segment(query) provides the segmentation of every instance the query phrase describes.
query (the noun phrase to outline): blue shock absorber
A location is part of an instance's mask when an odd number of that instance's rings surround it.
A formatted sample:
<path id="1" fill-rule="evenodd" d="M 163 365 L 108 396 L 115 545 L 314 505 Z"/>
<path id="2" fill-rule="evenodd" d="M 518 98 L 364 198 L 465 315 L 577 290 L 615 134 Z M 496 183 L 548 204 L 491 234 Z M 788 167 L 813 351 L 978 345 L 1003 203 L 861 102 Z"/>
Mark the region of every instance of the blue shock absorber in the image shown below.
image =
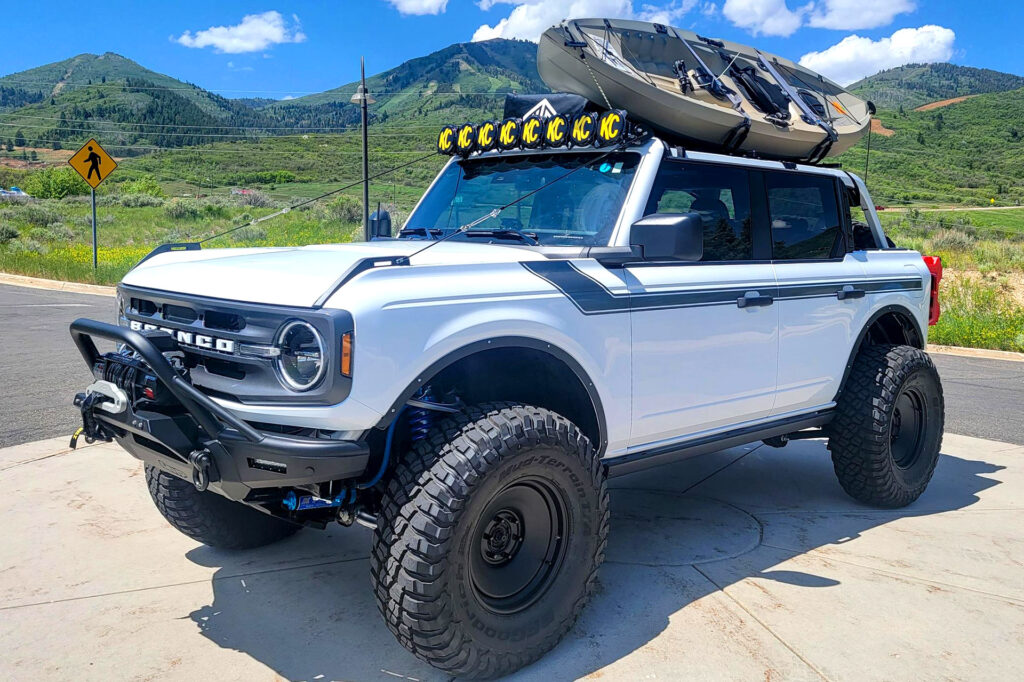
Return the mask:
<path id="1" fill-rule="evenodd" d="M 412 442 L 415 443 L 424 440 L 427 436 L 433 424 L 433 416 L 432 411 L 424 407 L 413 405 L 407 407 L 409 428 Z M 434 402 L 433 394 L 430 385 L 422 387 L 413 397 L 413 400 L 425 403 L 430 403 Z"/>

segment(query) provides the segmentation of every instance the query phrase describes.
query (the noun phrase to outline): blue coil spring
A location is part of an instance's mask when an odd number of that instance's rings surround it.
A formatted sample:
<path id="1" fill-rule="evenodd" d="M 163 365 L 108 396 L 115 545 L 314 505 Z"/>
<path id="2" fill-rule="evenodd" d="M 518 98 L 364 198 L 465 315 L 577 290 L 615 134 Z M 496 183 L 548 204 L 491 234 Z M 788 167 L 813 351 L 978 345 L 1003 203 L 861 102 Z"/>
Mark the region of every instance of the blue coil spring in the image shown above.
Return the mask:
<path id="1" fill-rule="evenodd" d="M 407 408 L 410 433 L 412 442 L 414 443 L 424 440 L 428 435 L 433 425 L 433 416 L 432 411 L 425 408 L 413 406 Z M 414 395 L 413 398 L 422 402 L 436 402 L 430 386 L 425 386 Z"/>

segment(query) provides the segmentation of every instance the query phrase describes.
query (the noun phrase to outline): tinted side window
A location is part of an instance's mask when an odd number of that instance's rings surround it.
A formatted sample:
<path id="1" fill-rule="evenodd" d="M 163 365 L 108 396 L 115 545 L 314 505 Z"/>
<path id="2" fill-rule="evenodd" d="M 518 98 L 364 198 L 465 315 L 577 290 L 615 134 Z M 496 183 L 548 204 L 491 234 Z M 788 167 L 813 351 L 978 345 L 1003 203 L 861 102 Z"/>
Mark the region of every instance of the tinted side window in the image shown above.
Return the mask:
<path id="1" fill-rule="evenodd" d="M 812 259 L 831 258 L 842 232 L 834 180 L 827 177 L 778 173 L 767 173 L 765 179 L 768 198 L 774 260 Z"/>
<path id="2" fill-rule="evenodd" d="M 701 216 L 704 235 L 704 250 L 703 261 L 719 261 L 752 260 L 753 252 L 748 174 L 746 170 L 703 164 L 672 161 L 664 161 L 660 169 L 646 209 L 646 214 L 694 212 Z"/>

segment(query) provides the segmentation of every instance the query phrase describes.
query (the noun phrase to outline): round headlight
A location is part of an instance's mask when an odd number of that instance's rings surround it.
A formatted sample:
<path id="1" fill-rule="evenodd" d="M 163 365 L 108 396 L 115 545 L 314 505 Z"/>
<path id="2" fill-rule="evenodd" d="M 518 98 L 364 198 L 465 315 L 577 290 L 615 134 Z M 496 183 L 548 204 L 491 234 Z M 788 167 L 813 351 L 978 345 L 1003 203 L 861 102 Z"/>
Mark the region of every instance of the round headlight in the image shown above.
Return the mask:
<path id="1" fill-rule="evenodd" d="M 324 375 L 326 368 L 326 351 L 323 339 L 317 330 L 306 322 L 295 320 L 285 324 L 278 333 L 276 345 L 280 351 L 276 361 L 279 376 L 282 382 L 289 388 L 296 391 L 305 391 L 316 385 Z"/>

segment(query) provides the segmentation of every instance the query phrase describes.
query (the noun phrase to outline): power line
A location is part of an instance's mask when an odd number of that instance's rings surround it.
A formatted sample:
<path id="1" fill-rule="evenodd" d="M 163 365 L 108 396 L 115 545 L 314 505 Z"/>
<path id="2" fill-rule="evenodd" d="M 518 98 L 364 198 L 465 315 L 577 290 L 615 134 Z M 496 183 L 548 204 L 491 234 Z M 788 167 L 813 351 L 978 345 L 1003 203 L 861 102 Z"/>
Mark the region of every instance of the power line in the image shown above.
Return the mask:
<path id="1" fill-rule="evenodd" d="M 123 82 L 99 83 L 77 83 L 25 80 L 20 80 L 11 76 L 1 78 L 4 84 L 17 83 L 55 86 L 62 85 L 66 88 L 105 88 L 171 91 L 199 92 L 216 94 L 218 91 L 208 90 L 199 86 L 181 87 L 128 85 Z M 351 87 L 355 92 L 355 86 L 348 85 L 324 91 L 274 90 L 236 89 L 220 89 L 219 92 L 292 94 L 313 95 L 336 91 L 340 97 L 350 93 L 344 93 Z M 419 94 L 468 95 L 499 95 L 503 96 L 512 92 L 496 91 L 433 91 Z M 373 90 L 373 95 L 388 95 L 407 94 L 409 90 Z M 283 99 L 274 101 L 280 103 L 285 103 L 292 100 Z M 423 90 L 429 89 L 426 85 Z"/>
<path id="2" fill-rule="evenodd" d="M 70 123 L 99 123 L 111 125 L 186 128 L 244 130 L 272 130 L 276 129 L 287 130 L 359 130 L 360 126 L 356 124 L 346 126 L 328 127 L 272 126 L 268 127 L 260 126 L 214 126 L 175 124 L 137 123 L 110 121 L 95 119 L 72 119 L 57 117 L 48 117 L 24 115 L 7 112 L 11 116 L 15 116 L 19 119 L 47 120 L 52 121 L 66 121 Z M 392 126 L 376 126 L 377 129 L 437 128 L 434 126 L 420 124 L 405 126 L 396 125 Z"/>
<path id="3" fill-rule="evenodd" d="M 189 147 L 161 147 L 157 146 L 110 143 L 111 148 L 124 149 L 137 149 L 161 152 L 196 153 L 237 154 L 250 155 L 257 153 L 261 155 L 295 155 L 296 151 L 268 150 L 239 150 Z M 383 155 L 390 154 L 408 154 L 423 153 L 427 150 L 417 149 L 403 149 L 394 151 L 386 150 L 378 150 L 374 153 Z M 32 142 L 44 142 L 50 144 L 70 145 L 83 144 L 85 140 L 80 141 L 62 140 L 48 140 L 33 137 Z M 361 155 L 361 151 L 341 151 L 334 150 L 327 152 L 321 152 L 325 155 Z"/>
<path id="4" fill-rule="evenodd" d="M 243 228 L 289 212 L 293 210 L 349 189 L 358 185 L 363 184 L 364 180 L 360 180 L 322 194 L 314 198 L 308 199 L 270 214 L 261 218 L 254 219 L 203 239 L 197 243 L 201 244 Z M 365 182 L 375 179 L 427 159 L 438 154 L 436 150 L 423 156 L 369 176 L 365 178 Z"/>
<path id="5" fill-rule="evenodd" d="M 0 121 L 0 126 L 15 128 L 22 130 L 60 130 L 72 132 L 84 132 L 93 134 L 102 133 L 118 134 L 133 133 L 140 135 L 156 135 L 161 136 L 234 138 L 248 138 L 287 137 L 282 135 L 255 135 L 191 132 L 177 133 L 173 132 L 116 130 L 104 130 L 96 128 L 72 128 L 68 127 L 58 128 L 36 124 L 26 124 L 8 123 Z M 422 136 L 423 133 L 408 132 L 410 133 L 372 133 L 369 137 L 399 137 Z"/>

